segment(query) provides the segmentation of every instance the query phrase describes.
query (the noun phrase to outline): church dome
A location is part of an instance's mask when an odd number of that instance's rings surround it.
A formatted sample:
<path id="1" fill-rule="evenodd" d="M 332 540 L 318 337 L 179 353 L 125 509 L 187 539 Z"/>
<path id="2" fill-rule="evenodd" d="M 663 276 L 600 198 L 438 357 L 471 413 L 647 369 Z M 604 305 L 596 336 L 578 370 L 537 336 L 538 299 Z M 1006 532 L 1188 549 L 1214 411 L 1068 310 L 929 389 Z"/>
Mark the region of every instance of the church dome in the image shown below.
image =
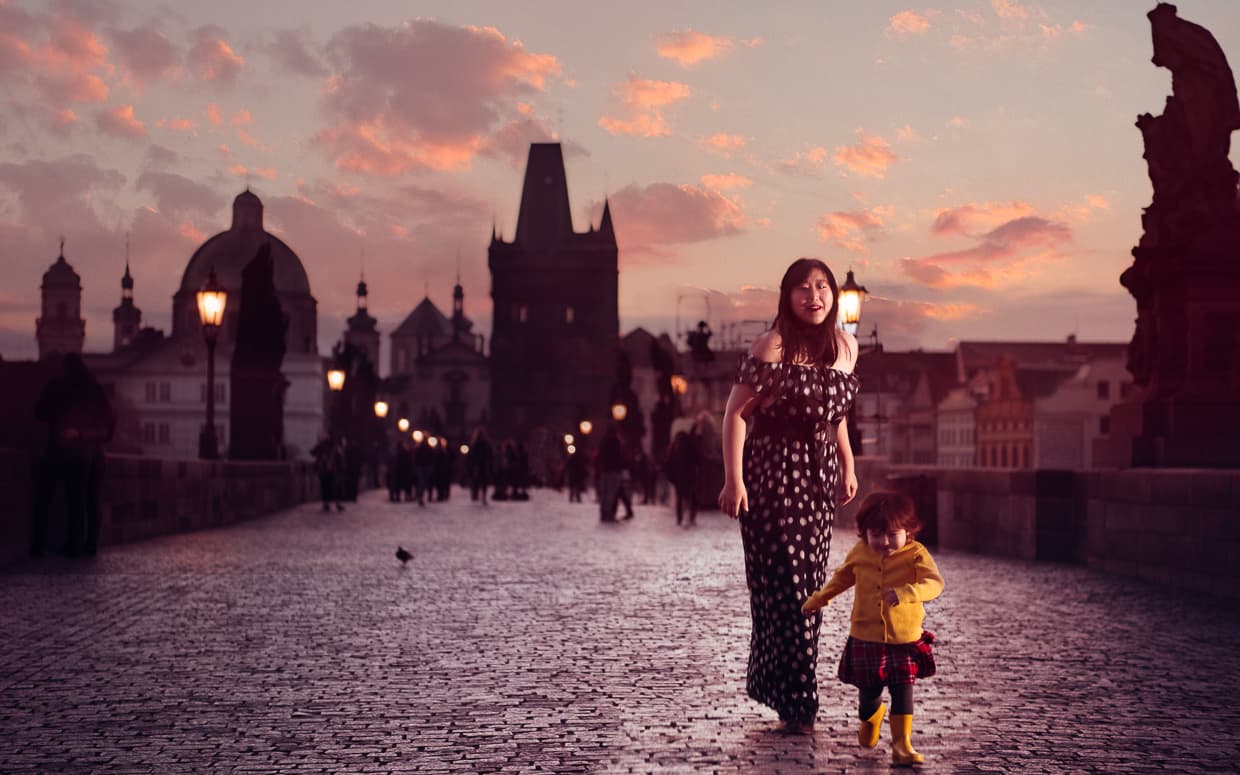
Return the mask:
<path id="1" fill-rule="evenodd" d="M 206 283 L 209 272 L 214 269 L 217 280 L 229 292 L 240 291 L 242 270 L 252 260 L 263 243 L 270 241 L 274 269 L 273 273 L 275 289 L 278 294 L 309 295 L 310 289 L 307 275 L 300 259 L 283 241 L 263 229 L 262 219 L 263 207 L 260 199 L 247 189 L 235 198 L 233 208 L 233 223 L 229 229 L 210 238 L 195 251 L 185 270 L 180 286 L 182 292 L 194 294 Z"/>
<path id="2" fill-rule="evenodd" d="M 56 287 L 61 288 L 81 288 L 80 276 L 66 260 L 62 253 L 47 271 L 43 274 L 42 283 L 44 288 Z"/>

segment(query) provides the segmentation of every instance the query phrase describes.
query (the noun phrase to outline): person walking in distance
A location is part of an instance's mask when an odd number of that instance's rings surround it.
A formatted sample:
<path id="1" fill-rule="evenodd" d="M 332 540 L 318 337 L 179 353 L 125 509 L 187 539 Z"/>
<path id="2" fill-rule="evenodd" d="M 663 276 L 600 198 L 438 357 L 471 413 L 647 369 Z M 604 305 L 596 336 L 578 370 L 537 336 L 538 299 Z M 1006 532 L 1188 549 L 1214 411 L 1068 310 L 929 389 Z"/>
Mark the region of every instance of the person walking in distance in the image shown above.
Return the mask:
<path id="1" fill-rule="evenodd" d="M 911 498 L 895 492 L 874 492 L 865 498 L 855 518 L 860 539 L 828 583 L 809 597 L 802 606 L 803 613 L 811 616 L 848 588 L 855 588 L 850 631 L 839 666 L 839 679 L 858 688 L 859 744 L 870 749 L 877 745 L 886 708 L 880 700 L 885 685 L 891 700 L 892 761 L 898 765 L 923 764 L 926 758 L 912 747 L 913 682 L 936 674 L 932 633 L 923 629 L 925 614 L 923 603 L 938 597 L 944 589 L 944 580 L 927 548 L 914 539 L 921 527 Z"/>
<path id="2" fill-rule="evenodd" d="M 477 501 L 480 497 L 482 505 L 486 506 L 488 502 L 487 490 L 490 485 L 493 472 L 494 455 L 494 449 L 485 428 L 479 426 L 474 434 L 467 457 L 467 461 L 470 478 L 471 494 L 471 500 Z"/>
<path id="3" fill-rule="evenodd" d="M 852 500 L 858 486 L 844 418 L 857 393 L 859 383 L 853 372 L 858 350 L 855 339 L 837 325 L 838 287 L 830 269 L 819 259 L 802 258 L 792 263 L 781 280 L 777 314 L 771 328 L 756 339 L 749 353 L 742 358 L 725 410 L 722 433 L 724 484 L 718 500 L 722 512 L 740 520 L 752 621 L 746 688 L 750 697 L 776 710 L 787 732 L 811 733 L 819 707 L 816 667 L 821 614 L 802 617 L 799 605 L 826 581 L 826 568 L 837 502 Z M 746 438 L 746 418 L 754 423 Z"/>

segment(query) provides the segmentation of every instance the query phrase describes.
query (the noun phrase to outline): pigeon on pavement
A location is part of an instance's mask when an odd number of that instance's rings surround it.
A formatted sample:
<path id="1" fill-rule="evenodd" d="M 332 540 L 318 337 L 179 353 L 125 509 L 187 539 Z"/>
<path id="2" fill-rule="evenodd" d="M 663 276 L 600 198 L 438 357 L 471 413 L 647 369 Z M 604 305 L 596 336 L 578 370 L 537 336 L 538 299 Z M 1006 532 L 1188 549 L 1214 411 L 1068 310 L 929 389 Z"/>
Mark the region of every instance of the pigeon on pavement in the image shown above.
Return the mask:
<path id="1" fill-rule="evenodd" d="M 402 546 L 398 546 L 395 555 L 403 564 L 407 563 L 414 556 Z"/>

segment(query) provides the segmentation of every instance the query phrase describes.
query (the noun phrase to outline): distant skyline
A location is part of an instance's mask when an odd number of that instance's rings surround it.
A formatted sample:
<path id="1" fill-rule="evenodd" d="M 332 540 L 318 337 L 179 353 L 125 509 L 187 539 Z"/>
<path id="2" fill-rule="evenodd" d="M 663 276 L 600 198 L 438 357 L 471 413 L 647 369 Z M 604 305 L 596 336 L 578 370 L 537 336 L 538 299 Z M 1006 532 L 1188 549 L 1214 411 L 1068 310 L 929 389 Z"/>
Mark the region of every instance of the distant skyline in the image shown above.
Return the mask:
<path id="1" fill-rule="evenodd" d="M 944 4 L 788 2 L 771 9 L 747 3 L 632 2 L 609 18 L 605 3 L 219 1 L 185 6 L 130 0 L 0 1 L 0 321 L 0 356 L 34 358 L 40 282 L 65 235 L 65 255 L 82 277 L 88 351 L 109 351 L 128 234 L 135 295 L 145 324 L 169 331 L 172 298 L 193 250 L 230 224 L 232 198 L 248 186 L 264 200 L 267 227 L 301 256 L 319 305 L 319 349 L 327 353 L 353 311 L 362 266 L 384 339 L 425 295 L 447 311 L 459 267 L 474 328 L 489 336 L 491 319 L 486 249 L 492 226 L 512 238 L 529 142 L 562 141 L 577 231 L 596 225 L 608 197 L 620 245 L 620 333 L 642 326 L 657 334 L 707 317 L 718 333 L 728 322 L 772 318 L 780 274 L 799 255 L 821 256 L 842 280 L 850 266 L 870 293 L 860 334 L 876 323 L 888 349 L 946 349 L 959 339 L 1128 341 L 1136 305 L 1119 284 L 1151 195 L 1136 115 L 1162 113 L 1171 73 L 1150 63 L 1149 3 L 988 0 Z M 1234 68 L 1240 60 L 1240 4 L 1232 0 L 1182 0 L 1178 16 L 1211 30 Z"/>

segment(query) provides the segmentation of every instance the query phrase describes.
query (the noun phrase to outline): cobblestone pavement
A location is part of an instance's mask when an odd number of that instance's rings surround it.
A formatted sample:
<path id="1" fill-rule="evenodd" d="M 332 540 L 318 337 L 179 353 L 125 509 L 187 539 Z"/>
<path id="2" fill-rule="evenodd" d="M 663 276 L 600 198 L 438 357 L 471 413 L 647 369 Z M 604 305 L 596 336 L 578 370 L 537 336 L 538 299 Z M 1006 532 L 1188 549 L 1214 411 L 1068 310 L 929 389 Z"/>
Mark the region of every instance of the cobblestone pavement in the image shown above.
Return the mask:
<path id="1" fill-rule="evenodd" d="M 592 504 L 569 505 L 555 492 L 539 492 L 530 503 L 473 505 L 458 492 L 449 504 L 390 504 L 377 492 L 338 515 L 308 505 L 248 524 L 106 549 L 96 560 L 33 560 L 0 574 L 0 772 L 178 773 L 183 772 L 887 772 L 888 734 L 874 751 L 856 747 L 853 691 L 832 678 L 846 630 L 849 595 L 829 607 L 823 634 L 823 709 L 812 737 L 779 735 L 773 713 L 743 696 L 749 622 L 738 529 L 718 513 L 703 514 L 694 529 L 678 529 L 666 507 L 641 507 L 631 523 L 600 525 Z M 915 744 L 929 757 L 925 772 L 1235 772 L 1239 767 L 1240 615 L 1235 608 L 1070 566 L 1026 563 L 944 551 L 936 553 L 948 590 L 928 608 L 928 626 L 938 633 L 939 675 L 917 685 Z M 853 539 L 841 530 L 831 556 L 841 561 Z M 392 556 L 398 543 L 416 553 L 406 568 Z"/>

